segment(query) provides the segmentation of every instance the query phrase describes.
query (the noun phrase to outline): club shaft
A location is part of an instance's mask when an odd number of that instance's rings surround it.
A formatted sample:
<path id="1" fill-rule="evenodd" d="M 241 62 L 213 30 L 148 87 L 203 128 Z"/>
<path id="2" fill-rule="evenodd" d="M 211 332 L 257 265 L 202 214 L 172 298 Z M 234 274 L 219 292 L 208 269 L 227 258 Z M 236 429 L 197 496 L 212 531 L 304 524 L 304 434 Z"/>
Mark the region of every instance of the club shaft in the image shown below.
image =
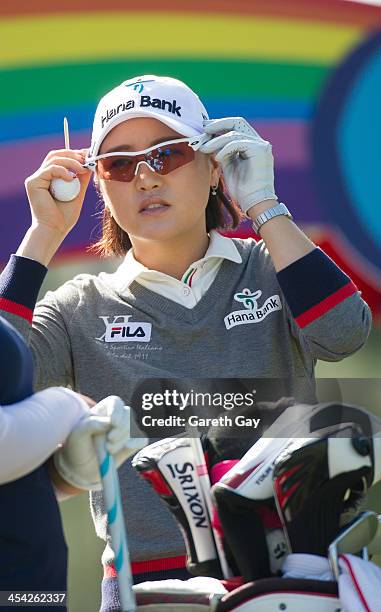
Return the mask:
<path id="1" fill-rule="evenodd" d="M 118 475 L 113 456 L 108 453 L 106 449 L 106 441 L 104 435 L 94 436 L 94 443 L 99 463 L 104 499 L 108 517 L 108 527 L 111 538 L 111 543 L 115 557 L 115 565 L 117 573 L 120 600 L 122 612 L 136 612 L 136 603 L 134 593 L 132 587 L 132 576 L 121 500 Z"/>

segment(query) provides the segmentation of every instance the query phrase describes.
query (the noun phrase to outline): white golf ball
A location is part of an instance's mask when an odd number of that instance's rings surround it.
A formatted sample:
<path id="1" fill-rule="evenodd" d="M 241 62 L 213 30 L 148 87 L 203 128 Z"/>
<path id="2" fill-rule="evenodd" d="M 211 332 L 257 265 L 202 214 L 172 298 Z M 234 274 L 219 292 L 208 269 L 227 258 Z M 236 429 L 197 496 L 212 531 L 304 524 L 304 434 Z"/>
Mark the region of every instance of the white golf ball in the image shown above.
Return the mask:
<path id="1" fill-rule="evenodd" d="M 76 176 L 72 181 L 69 182 L 59 178 L 53 179 L 50 184 L 50 192 L 55 199 L 62 202 L 67 202 L 71 201 L 76 198 L 79 194 L 81 185 L 79 180 Z"/>

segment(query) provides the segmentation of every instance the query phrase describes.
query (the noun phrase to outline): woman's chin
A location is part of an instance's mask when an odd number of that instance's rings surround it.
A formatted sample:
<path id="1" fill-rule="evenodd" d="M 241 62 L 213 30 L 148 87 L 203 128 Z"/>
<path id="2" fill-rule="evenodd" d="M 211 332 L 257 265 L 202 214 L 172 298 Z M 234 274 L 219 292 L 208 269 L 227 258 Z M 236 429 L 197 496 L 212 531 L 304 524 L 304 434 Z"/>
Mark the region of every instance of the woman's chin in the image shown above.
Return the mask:
<path id="1" fill-rule="evenodd" d="M 188 227 L 184 224 L 180 226 L 177 224 L 167 224 L 155 222 L 157 223 L 146 224 L 144 228 L 140 227 L 138 231 L 133 234 L 127 232 L 130 236 L 134 235 L 138 239 L 142 240 L 163 241 L 168 241 L 175 240 L 180 237 L 184 238 L 187 233 L 191 235 L 192 233 L 192 226 Z"/>
<path id="2" fill-rule="evenodd" d="M 183 232 L 179 232 L 179 230 L 172 230 L 155 228 L 151 231 L 137 232 L 134 234 L 129 234 L 131 240 L 136 240 L 148 242 L 166 242 L 170 241 L 175 240 L 181 236 L 183 236 Z"/>

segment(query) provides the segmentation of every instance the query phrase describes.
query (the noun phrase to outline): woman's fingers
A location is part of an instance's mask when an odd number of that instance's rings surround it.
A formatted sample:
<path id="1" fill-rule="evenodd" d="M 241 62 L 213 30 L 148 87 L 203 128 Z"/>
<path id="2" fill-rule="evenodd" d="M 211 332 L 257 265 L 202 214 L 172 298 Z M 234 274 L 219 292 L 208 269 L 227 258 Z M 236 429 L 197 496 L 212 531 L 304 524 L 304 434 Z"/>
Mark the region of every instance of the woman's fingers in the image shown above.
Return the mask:
<path id="1" fill-rule="evenodd" d="M 53 156 L 48 159 L 50 160 L 45 160 L 41 166 L 42 169 L 47 168 L 52 165 L 59 165 L 71 170 L 76 174 L 83 174 L 89 171 L 87 170 L 89 169 L 83 168 L 81 161 L 72 157 L 60 156 Z"/>
<path id="2" fill-rule="evenodd" d="M 215 156 L 215 160 L 223 165 L 226 160 L 237 154 L 243 159 L 255 158 L 255 156 L 264 152 L 269 148 L 271 149 L 270 143 L 263 141 L 256 141 L 249 139 L 244 139 L 241 135 L 241 140 L 232 141 L 228 142 Z"/>
<path id="3" fill-rule="evenodd" d="M 25 184 L 27 191 L 36 187 L 36 188 L 49 189 L 51 181 L 56 178 L 60 178 L 68 182 L 72 181 L 77 174 L 82 175 L 90 172 L 82 169 L 75 171 L 62 165 L 52 164 L 52 165 L 39 169 L 32 175 L 26 179 Z M 78 177 L 81 181 L 82 176 Z"/>
<path id="4" fill-rule="evenodd" d="M 86 155 L 86 150 L 84 149 L 79 150 L 63 149 L 53 150 L 48 152 L 41 165 L 46 165 L 46 163 L 49 163 L 52 158 L 62 157 L 63 158 L 71 158 L 75 159 L 80 163 L 84 163 Z"/>
<path id="5" fill-rule="evenodd" d="M 236 131 L 241 133 L 248 137 L 261 138 L 254 128 L 242 117 L 228 117 L 226 118 L 208 120 L 204 122 L 204 129 L 205 133 L 213 135 L 231 131 Z"/>
<path id="6" fill-rule="evenodd" d="M 206 154 L 214 154 L 222 149 L 229 142 L 238 140 L 242 140 L 243 136 L 241 133 L 234 131 L 230 131 L 230 132 L 216 137 L 210 140 L 204 144 L 200 146 L 199 151 Z"/>

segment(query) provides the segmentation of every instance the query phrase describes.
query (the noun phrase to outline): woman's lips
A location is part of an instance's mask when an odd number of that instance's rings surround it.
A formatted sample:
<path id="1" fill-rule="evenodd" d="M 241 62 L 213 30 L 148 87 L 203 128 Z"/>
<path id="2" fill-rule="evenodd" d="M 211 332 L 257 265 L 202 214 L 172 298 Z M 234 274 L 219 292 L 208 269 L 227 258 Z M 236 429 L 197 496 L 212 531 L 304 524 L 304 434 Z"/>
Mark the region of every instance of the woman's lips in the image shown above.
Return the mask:
<path id="1" fill-rule="evenodd" d="M 140 214 L 152 216 L 151 215 L 163 214 L 170 207 L 164 200 L 158 199 L 160 200 L 149 201 L 145 202 L 143 201 L 140 207 Z"/>

